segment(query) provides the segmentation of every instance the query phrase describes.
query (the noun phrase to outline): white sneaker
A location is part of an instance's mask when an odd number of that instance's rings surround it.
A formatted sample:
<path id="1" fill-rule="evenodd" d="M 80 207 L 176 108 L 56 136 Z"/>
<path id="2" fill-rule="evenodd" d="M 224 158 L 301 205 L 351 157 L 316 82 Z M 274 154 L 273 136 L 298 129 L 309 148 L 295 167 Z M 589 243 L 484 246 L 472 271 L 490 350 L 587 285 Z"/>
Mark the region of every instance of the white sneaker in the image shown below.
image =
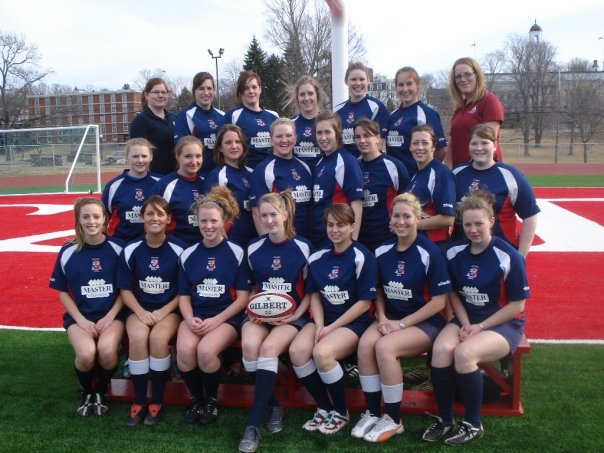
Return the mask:
<path id="1" fill-rule="evenodd" d="M 362 438 L 369 442 L 375 443 L 379 443 L 384 442 L 391 438 L 394 435 L 403 433 L 404 429 L 402 422 L 397 424 L 392 419 L 389 415 L 385 414 L 383 416 L 372 429 Z"/>
<path id="2" fill-rule="evenodd" d="M 351 432 L 352 437 L 360 439 L 364 437 L 376 424 L 380 419 L 379 417 L 371 415 L 369 409 L 362 413 L 360 419 L 353 428 Z"/>
<path id="3" fill-rule="evenodd" d="M 302 428 L 307 431 L 312 432 L 320 430 L 320 427 L 328 420 L 329 416 L 329 412 L 322 409 L 318 408 L 314 414 L 312 418 L 305 423 Z"/>
<path id="4" fill-rule="evenodd" d="M 324 434 L 329 435 L 334 434 L 338 432 L 346 426 L 349 422 L 350 417 L 348 411 L 343 415 L 334 410 L 329 412 L 329 417 L 326 422 L 319 427 L 319 431 Z"/>

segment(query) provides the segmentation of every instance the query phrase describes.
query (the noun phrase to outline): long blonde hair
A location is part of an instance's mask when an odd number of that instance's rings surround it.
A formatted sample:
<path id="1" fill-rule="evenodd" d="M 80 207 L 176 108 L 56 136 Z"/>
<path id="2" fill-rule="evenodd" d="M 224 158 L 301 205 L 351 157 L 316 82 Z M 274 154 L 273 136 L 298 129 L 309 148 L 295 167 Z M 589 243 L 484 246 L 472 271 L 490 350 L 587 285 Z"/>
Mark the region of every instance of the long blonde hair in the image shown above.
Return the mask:
<path id="1" fill-rule="evenodd" d="M 95 205 L 101 208 L 104 217 L 103 228 L 103 232 L 105 232 L 109 219 L 106 209 L 101 200 L 91 197 L 85 197 L 76 200 L 74 204 L 74 215 L 75 219 L 74 228 L 76 235 L 71 242 L 77 245 L 76 250 L 81 251 L 85 242 L 85 234 L 84 229 L 79 220 L 82 208 L 88 205 Z"/>
<path id="2" fill-rule="evenodd" d="M 467 103 L 476 103 L 483 97 L 486 91 L 486 82 L 484 74 L 477 61 L 469 57 L 463 57 L 465 58 L 460 58 L 454 62 L 449 75 L 449 83 L 448 88 L 451 100 L 455 108 L 462 108 Z M 467 99 L 463 97 L 456 83 L 455 76 L 455 67 L 462 64 L 469 66 L 476 76 L 476 87 L 474 93 Z"/>

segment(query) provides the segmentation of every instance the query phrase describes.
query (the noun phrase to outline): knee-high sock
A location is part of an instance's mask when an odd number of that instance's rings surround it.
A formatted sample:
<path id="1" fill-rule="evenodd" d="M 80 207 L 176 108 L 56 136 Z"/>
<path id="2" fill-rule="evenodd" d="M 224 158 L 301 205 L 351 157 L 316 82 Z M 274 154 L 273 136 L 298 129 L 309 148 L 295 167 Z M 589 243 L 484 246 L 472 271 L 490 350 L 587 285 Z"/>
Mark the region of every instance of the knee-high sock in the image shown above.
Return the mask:
<path id="1" fill-rule="evenodd" d="M 319 372 L 321 379 L 325 384 L 333 403 L 333 409 L 344 416 L 347 412 L 345 390 L 345 380 L 343 370 L 339 363 L 336 363 L 336 365 L 333 369 L 326 372 Z"/>
<path id="2" fill-rule="evenodd" d="M 202 388 L 201 373 L 200 368 L 196 367 L 189 371 L 184 371 L 180 370 L 181 377 L 187 386 L 192 398 L 195 400 L 202 400 L 203 398 Z"/>
<path id="3" fill-rule="evenodd" d="M 483 397 L 483 378 L 480 369 L 474 371 L 469 373 L 456 373 L 457 380 L 463 404 L 465 409 L 464 420 L 475 427 L 480 427 L 481 423 L 480 411 Z"/>
<path id="4" fill-rule="evenodd" d="M 313 359 L 310 359 L 307 363 L 299 367 L 293 367 L 296 374 L 310 394 L 316 402 L 319 408 L 329 412 L 332 408 L 332 404 L 324 384 L 320 377 Z"/>
<path id="5" fill-rule="evenodd" d="M 453 421 L 453 411 L 455 392 L 455 371 L 452 365 L 451 366 L 440 368 L 431 367 L 431 377 L 435 396 L 440 416 L 445 424 L 451 424 Z"/>
<path id="6" fill-rule="evenodd" d="M 261 420 L 271 399 L 275 399 L 273 393 L 275 383 L 277 379 L 278 365 L 278 358 L 270 358 L 258 357 L 258 367 L 256 373 L 256 382 L 252 409 L 246 425 L 260 427 Z"/>
<path id="7" fill-rule="evenodd" d="M 152 386 L 152 391 L 151 404 L 162 404 L 166 385 L 170 375 L 171 360 L 169 354 L 167 357 L 161 358 L 150 357 L 150 375 Z"/>
<path id="8" fill-rule="evenodd" d="M 402 400 L 403 390 L 403 383 L 389 386 L 381 384 L 383 396 L 384 396 L 385 409 L 385 413 L 389 415 L 395 423 L 400 423 L 400 405 Z"/>
<path id="9" fill-rule="evenodd" d="M 147 386 L 149 374 L 149 357 L 141 360 L 134 360 L 129 358 L 129 364 L 130 372 L 135 394 L 134 403 L 140 405 L 146 405 L 147 401 Z"/>
<path id="10" fill-rule="evenodd" d="M 209 398 L 217 399 L 218 388 L 221 380 L 222 372 L 221 367 L 217 371 L 208 373 L 201 371 L 201 380 L 205 391 L 206 399 L 211 399 Z"/>
<path id="11" fill-rule="evenodd" d="M 84 371 L 78 370 L 74 365 L 74 370 L 79 382 L 81 390 L 85 393 L 89 394 L 93 392 L 93 380 L 95 373 L 94 368 L 88 371 Z"/>
<path id="12" fill-rule="evenodd" d="M 382 393 L 380 377 L 379 375 L 372 375 L 368 376 L 360 375 L 359 378 L 362 390 L 364 395 L 366 406 L 372 416 L 381 416 L 381 401 Z"/>
<path id="13" fill-rule="evenodd" d="M 108 387 L 111 381 L 111 380 L 117 369 L 117 365 L 111 369 L 107 369 L 99 367 L 97 378 L 96 392 L 103 394 L 107 393 Z"/>

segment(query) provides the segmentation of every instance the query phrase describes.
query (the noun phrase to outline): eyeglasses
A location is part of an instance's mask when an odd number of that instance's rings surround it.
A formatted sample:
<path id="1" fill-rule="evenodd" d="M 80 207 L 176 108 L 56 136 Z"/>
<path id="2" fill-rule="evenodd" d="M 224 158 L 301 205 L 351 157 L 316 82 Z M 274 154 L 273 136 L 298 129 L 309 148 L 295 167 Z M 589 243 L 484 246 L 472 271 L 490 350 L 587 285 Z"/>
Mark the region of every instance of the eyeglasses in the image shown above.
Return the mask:
<path id="1" fill-rule="evenodd" d="M 169 94 L 171 92 L 167 91 L 159 91 L 153 90 L 155 91 L 150 91 L 149 94 L 157 95 L 161 95 L 164 96 Z"/>
<path id="2" fill-rule="evenodd" d="M 456 74 L 454 78 L 458 81 L 464 79 L 462 78 L 469 79 L 476 73 L 472 72 L 465 72 L 461 74 Z"/>

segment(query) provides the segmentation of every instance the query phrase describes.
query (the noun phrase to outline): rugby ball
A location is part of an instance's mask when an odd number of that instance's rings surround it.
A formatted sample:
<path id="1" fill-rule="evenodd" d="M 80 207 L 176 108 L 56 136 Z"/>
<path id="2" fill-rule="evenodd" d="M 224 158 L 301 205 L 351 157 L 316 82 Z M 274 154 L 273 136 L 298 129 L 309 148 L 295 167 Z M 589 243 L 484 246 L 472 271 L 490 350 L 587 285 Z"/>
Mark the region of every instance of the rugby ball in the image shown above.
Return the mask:
<path id="1" fill-rule="evenodd" d="M 256 294 L 249 299 L 246 312 L 251 317 L 268 321 L 274 320 L 285 317 L 293 313 L 297 307 L 296 301 L 292 297 L 285 293 L 265 292 L 261 292 Z"/>

